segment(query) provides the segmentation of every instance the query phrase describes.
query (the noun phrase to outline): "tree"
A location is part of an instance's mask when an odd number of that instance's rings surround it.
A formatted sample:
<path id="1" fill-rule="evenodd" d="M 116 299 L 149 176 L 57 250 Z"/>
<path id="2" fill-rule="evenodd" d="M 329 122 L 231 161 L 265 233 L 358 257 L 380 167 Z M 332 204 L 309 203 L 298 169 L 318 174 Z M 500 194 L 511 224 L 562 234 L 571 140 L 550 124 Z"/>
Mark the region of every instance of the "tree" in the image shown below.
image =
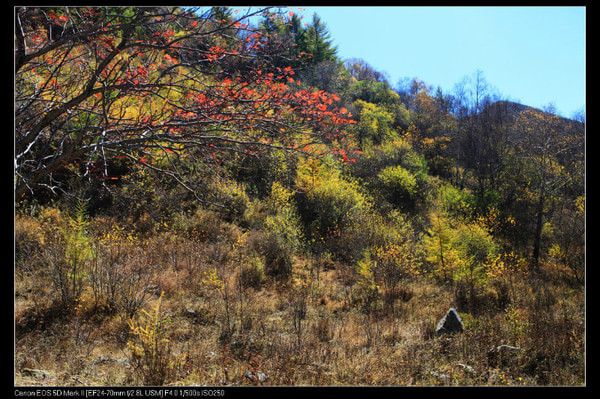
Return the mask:
<path id="1" fill-rule="evenodd" d="M 452 246 L 456 236 L 456 231 L 450 223 L 449 219 L 442 213 L 432 212 L 429 217 L 431 225 L 423 239 L 423 243 L 427 256 L 426 260 L 433 265 L 433 275 L 445 282 L 451 281 L 460 263 L 460 255 L 456 249 Z"/>
<path id="2" fill-rule="evenodd" d="M 458 166 L 462 166 L 473 173 L 476 181 L 476 194 L 480 212 L 486 212 L 490 206 L 494 206 L 498 187 L 498 179 L 505 166 L 506 155 L 511 147 L 508 141 L 508 133 L 515 110 L 511 107 L 512 103 L 502 101 L 486 81 L 481 71 L 477 71 L 472 77 L 466 78 L 455 89 L 453 112 L 458 119 L 458 130 L 456 139 L 452 147 L 457 161 L 456 180 L 462 188 L 465 176 L 459 173 Z"/>
<path id="3" fill-rule="evenodd" d="M 315 13 L 310 24 L 305 31 L 303 38 L 299 44 L 300 49 L 305 51 L 311 55 L 312 64 L 317 64 L 323 61 L 332 61 L 336 60 L 336 55 L 337 49 L 332 43 L 329 31 L 318 15 Z"/>
<path id="4" fill-rule="evenodd" d="M 525 164 L 531 193 L 535 198 L 534 215 L 534 227 L 532 237 L 532 244 L 531 263 L 533 270 L 538 271 L 542 237 L 542 230 L 546 215 L 548 202 L 552 200 L 552 196 L 558 193 L 570 181 L 565 166 L 559 160 L 561 156 L 574 148 L 579 148 L 580 142 L 577 135 L 567 134 L 565 123 L 558 116 L 548 113 L 532 110 L 526 110 L 521 113 L 516 124 L 518 134 L 514 137 L 518 157 Z"/>
<path id="5" fill-rule="evenodd" d="M 339 127 L 352 122 L 334 104 L 339 98 L 324 92 L 301 87 L 294 82 L 294 68 L 274 66 L 272 61 L 278 49 L 268 45 L 268 37 L 249 25 L 248 18 L 261 13 L 270 13 L 267 8 L 233 18 L 219 9 L 183 9 L 171 7 L 137 8 L 103 8 L 87 7 L 35 8 L 21 7 L 16 10 L 15 52 L 16 84 L 15 136 L 15 187 L 18 199 L 46 189 L 55 194 L 67 191 L 66 181 L 69 176 L 100 180 L 106 185 L 120 178 L 109 173 L 114 162 L 127 162 L 129 168 L 145 168 L 174 179 L 193 193 L 197 191 L 179 170 L 186 161 L 217 159 L 221 152 L 258 152 L 266 148 L 279 148 L 291 151 L 302 150 L 308 144 L 341 136 Z M 323 35 L 323 28 L 315 28 L 315 34 Z"/>

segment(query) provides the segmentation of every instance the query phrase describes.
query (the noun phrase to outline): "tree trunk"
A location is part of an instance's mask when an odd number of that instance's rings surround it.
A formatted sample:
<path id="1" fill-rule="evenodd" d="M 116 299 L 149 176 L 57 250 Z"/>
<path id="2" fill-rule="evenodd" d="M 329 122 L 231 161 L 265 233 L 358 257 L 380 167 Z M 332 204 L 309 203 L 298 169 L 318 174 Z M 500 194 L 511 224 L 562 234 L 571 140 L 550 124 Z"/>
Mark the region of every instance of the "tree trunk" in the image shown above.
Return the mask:
<path id="1" fill-rule="evenodd" d="M 543 210 L 544 206 L 545 198 L 543 191 L 540 194 L 538 202 L 536 209 L 536 225 L 535 230 L 533 250 L 532 257 L 532 268 L 535 272 L 539 272 L 539 259 L 541 243 L 541 239 L 543 223 Z"/>

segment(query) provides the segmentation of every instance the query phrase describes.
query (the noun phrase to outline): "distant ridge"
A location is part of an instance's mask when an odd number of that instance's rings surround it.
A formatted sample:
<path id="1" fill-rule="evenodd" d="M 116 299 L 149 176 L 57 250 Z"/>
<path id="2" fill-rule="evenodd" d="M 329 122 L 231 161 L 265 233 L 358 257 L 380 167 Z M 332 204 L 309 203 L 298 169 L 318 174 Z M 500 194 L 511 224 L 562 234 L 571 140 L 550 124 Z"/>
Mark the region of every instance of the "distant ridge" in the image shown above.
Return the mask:
<path id="1" fill-rule="evenodd" d="M 501 110 L 507 113 L 510 117 L 517 118 L 519 114 L 525 111 L 532 111 L 555 116 L 561 119 L 565 123 L 572 125 L 582 125 L 582 123 L 573 119 L 567 118 L 556 114 L 550 113 L 541 109 L 519 103 L 511 101 L 505 100 L 502 100 L 491 103 L 485 108 L 489 110 Z"/>

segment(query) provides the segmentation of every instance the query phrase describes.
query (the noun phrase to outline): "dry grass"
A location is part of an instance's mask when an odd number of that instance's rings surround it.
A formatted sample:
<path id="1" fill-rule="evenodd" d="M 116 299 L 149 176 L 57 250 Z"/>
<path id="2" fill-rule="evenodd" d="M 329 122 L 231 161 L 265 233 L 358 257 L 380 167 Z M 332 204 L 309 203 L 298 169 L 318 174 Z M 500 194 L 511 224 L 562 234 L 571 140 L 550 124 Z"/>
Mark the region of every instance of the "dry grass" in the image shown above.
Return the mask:
<path id="1" fill-rule="evenodd" d="M 329 260 L 314 260 L 299 256 L 294 259 L 292 279 L 284 280 L 269 277 L 257 284 L 239 284 L 239 254 L 252 250 L 234 246 L 243 232 L 236 226 L 213 220 L 210 229 L 195 226 L 174 232 L 163 232 L 135 240 L 136 256 L 123 258 L 121 267 L 130 268 L 132 261 L 144 266 L 148 277 L 147 298 L 141 306 L 149 310 L 164 291 L 162 313 L 169 321 L 168 336 L 171 342 L 174 368 L 166 384 L 175 385 L 579 385 L 584 383 L 583 289 L 564 278 L 557 268 L 546 266 L 547 273 L 539 279 L 525 278 L 515 282 L 508 309 L 497 307 L 472 315 L 458 307 L 466 327 L 464 333 L 450 337 L 434 337 L 435 322 L 455 303 L 452 288 L 421 278 L 405 283 L 391 311 L 365 314 L 356 306 L 352 267 Z M 127 342 L 131 339 L 127 311 L 100 307 L 88 286 L 73 309 L 60 309 L 44 266 L 27 267 L 27 260 L 16 266 L 16 385 L 129 385 L 142 383 L 133 371 Z M 212 269 L 217 270 L 223 284 L 222 290 L 207 285 L 202 278 Z M 520 347 L 514 355 L 495 357 L 489 351 L 501 344 Z M 44 246 L 29 235 L 25 249 L 35 252 Z M 45 370 L 44 376 L 32 373 L 31 369 Z M 195 236 L 194 229 L 203 232 Z"/>

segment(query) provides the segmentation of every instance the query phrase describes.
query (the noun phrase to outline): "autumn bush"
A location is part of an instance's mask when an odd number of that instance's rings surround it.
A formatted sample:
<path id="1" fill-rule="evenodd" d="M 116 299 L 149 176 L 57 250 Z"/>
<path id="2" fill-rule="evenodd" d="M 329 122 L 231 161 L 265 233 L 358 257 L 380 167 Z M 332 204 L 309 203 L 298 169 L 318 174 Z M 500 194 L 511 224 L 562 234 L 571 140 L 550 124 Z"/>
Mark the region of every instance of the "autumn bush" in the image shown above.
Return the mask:
<path id="1" fill-rule="evenodd" d="M 363 300 L 372 304 L 366 307 L 372 308 L 375 291 L 380 294 L 385 311 L 393 310 L 395 301 L 402 297 L 402 284 L 407 285 L 410 280 L 420 274 L 423 255 L 420 245 L 417 240 L 413 229 L 409 221 L 398 212 L 393 212 L 386 224 L 387 229 L 377 232 L 373 238 L 372 245 L 365 250 L 356 268 L 359 278 L 358 282 Z"/>
<path id="2" fill-rule="evenodd" d="M 365 145 L 372 144 L 379 144 L 396 136 L 398 134 L 391 128 L 394 120 L 394 115 L 389 112 L 384 108 L 378 106 L 372 103 L 361 100 L 357 100 L 352 106 L 357 109 L 359 117 L 359 122 L 356 126 L 357 134 L 359 141 Z"/>
<path id="3" fill-rule="evenodd" d="M 343 178 L 338 170 L 333 166 L 327 166 L 319 163 L 315 160 L 310 160 L 299 165 L 297 180 L 298 185 L 303 191 L 298 197 L 298 206 L 301 218 L 307 232 L 307 237 L 314 251 L 318 253 L 328 251 L 337 256 L 344 256 L 342 248 L 347 241 L 352 239 L 345 234 L 351 230 L 353 226 L 371 207 L 371 200 L 359 187 L 357 182 Z"/>
<path id="4" fill-rule="evenodd" d="M 46 259 L 51 268 L 54 287 L 64 307 L 70 307 L 77 302 L 84 289 L 90 262 L 94 255 L 94 250 L 89 232 L 89 222 L 85 213 L 85 204 L 80 202 L 72 215 L 67 216 L 66 220 L 57 228 L 59 235 L 51 245 L 56 250 L 48 253 Z"/>
<path id="5" fill-rule="evenodd" d="M 150 311 L 143 310 L 138 319 L 131 319 L 129 322 L 132 338 L 128 343 L 128 347 L 131 352 L 131 359 L 133 368 L 143 385 L 163 385 L 171 376 L 175 365 L 170 342 L 168 335 L 169 319 L 161 312 L 162 294 L 156 304 Z"/>
<path id="6" fill-rule="evenodd" d="M 213 184 L 214 202 L 220 204 L 223 208 L 219 209 L 224 215 L 226 221 L 238 221 L 242 219 L 244 214 L 249 206 L 250 201 L 244 187 L 240 184 L 234 181 L 218 181 Z"/>
<path id="7" fill-rule="evenodd" d="M 441 204 L 443 210 L 452 216 L 460 218 L 467 218 L 471 216 L 475 205 L 473 196 L 465 190 L 461 190 L 451 185 L 445 184 L 438 189 L 438 194 Z"/>
<path id="8" fill-rule="evenodd" d="M 264 282 L 266 278 L 264 261 L 262 257 L 254 255 L 247 259 L 241 267 L 239 278 L 240 279 L 240 283 L 244 288 L 251 287 L 257 289 L 261 287 Z"/>
<path id="9" fill-rule="evenodd" d="M 363 154 L 355 164 L 351 166 L 353 173 L 365 179 L 371 177 L 379 171 L 387 167 L 401 164 L 402 160 L 406 158 L 408 154 L 413 151 L 412 147 L 409 142 L 402 138 L 398 137 L 387 141 L 378 146 L 374 145 L 365 147 Z"/>
<path id="10" fill-rule="evenodd" d="M 121 311 L 131 317 L 139 308 L 143 307 L 151 295 L 150 288 L 153 283 L 155 272 L 155 267 L 147 262 L 147 257 L 140 248 L 136 247 L 131 236 L 108 235 L 101 238 L 96 250 L 96 254 L 91 263 L 89 275 L 89 282 L 94 298 L 95 303 L 99 306 L 104 306 L 113 311 Z"/>
<path id="11" fill-rule="evenodd" d="M 414 203 L 415 197 L 417 190 L 417 182 L 415 176 L 401 166 L 395 166 L 383 169 L 377 176 L 381 185 L 382 191 L 388 200 L 395 205 L 405 208 L 410 208 Z"/>
<path id="12" fill-rule="evenodd" d="M 15 266 L 20 269 L 29 270 L 34 269 L 38 264 L 41 255 L 46 244 L 46 232 L 41 222 L 37 219 L 31 216 L 18 214 L 15 218 Z"/>
<path id="13" fill-rule="evenodd" d="M 199 208 L 190 214 L 180 213 L 175 216 L 173 222 L 173 228 L 185 237 L 192 240 L 200 242 L 213 242 L 218 240 L 225 231 L 227 227 L 223 220 L 219 217 L 219 214 L 215 211 L 202 208 Z"/>

